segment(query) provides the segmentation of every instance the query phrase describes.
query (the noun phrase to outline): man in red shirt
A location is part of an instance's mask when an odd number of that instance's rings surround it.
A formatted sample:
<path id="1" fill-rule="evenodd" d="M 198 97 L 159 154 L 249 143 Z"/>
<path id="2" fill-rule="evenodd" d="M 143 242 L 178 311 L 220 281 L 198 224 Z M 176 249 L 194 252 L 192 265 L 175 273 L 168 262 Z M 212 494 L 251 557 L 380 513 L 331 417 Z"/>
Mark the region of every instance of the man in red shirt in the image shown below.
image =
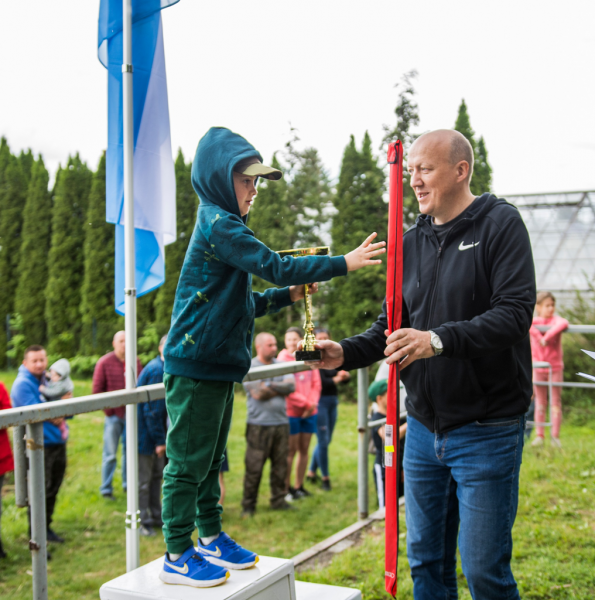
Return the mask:
<path id="1" fill-rule="evenodd" d="M 104 444 L 102 460 L 102 481 L 100 489 L 101 494 L 107 499 L 114 500 L 112 483 L 117 464 L 117 451 L 120 438 L 122 438 L 122 481 L 124 493 L 126 490 L 126 461 L 125 406 L 112 409 L 105 409 Z M 125 389 L 125 331 L 118 331 L 114 336 L 112 343 L 114 350 L 101 358 L 96 364 L 93 377 L 93 394 Z M 137 376 L 143 368 L 137 358 Z"/>

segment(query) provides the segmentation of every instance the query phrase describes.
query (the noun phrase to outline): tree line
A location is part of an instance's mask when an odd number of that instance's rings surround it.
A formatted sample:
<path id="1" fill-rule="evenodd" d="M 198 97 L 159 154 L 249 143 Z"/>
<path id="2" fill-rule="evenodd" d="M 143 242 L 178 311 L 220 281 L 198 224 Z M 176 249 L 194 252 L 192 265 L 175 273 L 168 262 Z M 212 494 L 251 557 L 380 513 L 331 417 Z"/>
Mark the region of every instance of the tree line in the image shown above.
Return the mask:
<path id="1" fill-rule="evenodd" d="M 70 357 L 101 355 L 110 349 L 113 332 L 123 328 L 123 320 L 114 311 L 114 225 L 105 222 L 105 153 L 93 172 L 77 153 L 58 169 L 53 186 L 49 190 L 49 175 L 41 155 L 35 158 L 30 150 L 13 155 L 5 138 L 0 139 L 0 315 L 0 366 L 5 366 L 7 351 L 14 364 L 20 363 L 20 350 L 30 344 L 44 343 L 51 355 Z M 346 253 L 361 243 L 370 232 L 377 231 L 381 240 L 387 236 L 387 188 L 386 149 L 389 142 L 401 138 L 406 152 L 416 137 L 412 130 L 420 123 L 413 84 L 416 72 L 405 74 L 399 88 L 394 126 L 385 126 L 381 148 L 377 153 L 367 132 L 359 145 L 352 135 L 344 151 L 338 181 L 332 182 L 315 148 L 303 148 L 295 130 L 284 148 L 272 157 L 272 165 L 284 171 L 284 178 L 277 182 L 261 181 L 248 224 L 258 238 L 274 250 L 330 244 L 333 255 Z M 193 229 L 199 200 L 191 185 L 191 167 L 179 149 L 175 163 L 177 212 L 177 241 L 166 247 L 166 284 L 137 300 L 140 352 L 154 353 L 157 339 L 168 330 L 178 278 Z M 317 324 L 328 326 L 336 339 L 362 331 L 375 320 L 385 294 L 385 267 L 379 265 L 324 284 L 314 299 Z M 475 169 L 471 189 L 478 194 L 491 189 L 491 170 L 483 137 L 477 141 L 463 100 L 454 126 L 471 141 L 475 154 Z M 280 343 L 286 327 L 303 324 L 303 306 L 297 305 L 286 311 L 257 320 L 256 332 L 266 330 L 276 334 Z M 405 181 L 405 222 L 409 227 L 417 217 L 416 198 Z M 254 288 L 260 291 L 271 284 L 254 278 Z"/>

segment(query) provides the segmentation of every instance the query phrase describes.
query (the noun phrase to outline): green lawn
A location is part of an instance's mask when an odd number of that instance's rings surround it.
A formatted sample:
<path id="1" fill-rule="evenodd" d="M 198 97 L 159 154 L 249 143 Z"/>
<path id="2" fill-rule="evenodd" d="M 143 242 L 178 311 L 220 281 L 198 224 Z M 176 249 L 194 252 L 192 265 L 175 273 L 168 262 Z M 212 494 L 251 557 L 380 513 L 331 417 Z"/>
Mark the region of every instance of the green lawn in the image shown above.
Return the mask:
<path id="1" fill-rule="evenodd" d="M 523 459 L 519 505 L 519 509 L 514 531 L 513 569 L 519 585 L 522 598 L 535 600 L 562 599 L 593 600 L 595 596 L 595 423 L 591 422 L 588 426 L 564 426 L 561 435 L 564 446 L 563 452 L 553 451 L 547 446 L 539 451 L 527 446 Z M 383 591 L 384 529 L 378 526 L 366 535 L 361 545 L 350 549 L 335 558 L 330 566 L 323 571 L 303 573 L 299 578 L 308 581 L 361 588 L 365 600 L 383 600 L 388 597 Z M 406 530 L 402 512 L 398 578 L 399 584 L 398 599 L 413 599 L 412 584 L 405 554 Z M 458 561 L 460 600 L 467 600 L 471 598 Z"/>
<path id="2" fill-rule="evenodd" d="M 563 453 L 553 452 L 547 446 L 538 452 L 529 447 L 525 452 L 521 478 L 519 513 L 514 532 L 514 569 L 524 599 L 594 599 L 595 592 L 595 421 L 582 426 L 565 424 L 562 431 Z M 116 482 L 117 501 L 111 504 L 99 496 L 103 419 L 102 412 L 77 416 L 70 423 L 69 462 L 66 480 L 58 498 L 53 528 L 68 539 L 64 546 L 52 547 L 53 559 L 49 564 L 49 596 L 54 599 L 97 598 L 100 585 L 125 571 L 125 496 L 120 490 L 119 473 Z M 238 394 L 229 447 L 231 471 L 226 478 L 228 490 L 224 524 L 226 531 L 259 553 L 285 557 L 291 557 L 354 522 L 357 517 L 356 499 L 357 419 L 355 405 L 342 404 L 331 455 L 334 490 L 328 495 L 316 489 L 312 498 L 299 501 L 299 512 L 290 515 L 268 511 L 268 477 L 265 473 L 257 516 L 248 522 L 240 519 L 240 505 L 243 470 L 245 399 Z M 378 526 L 365 536 L 362 544 L 339 554 L 325 570 L 301 574 L 299 579 L 361 588 L 366 600 L 387 598 L 383 591 L 383 528 Z M 14 496 L 10 483 L 4 490 L 4 513 L 2 519 L 2 536 L 9 558 L 0 562 L 0 599 L 27 598 L 31 593 L 30 561 L 25 510 L 14 507 Z M 163 540 L 159 537 L 141 540 L 141 561 L 145 563 L 163 555 Z M 400 558 L 398 599 L 413 598 L 405 553 Z M 90 381 L 76 381 L 76 395 L 90 394 Z M 10 387 L 15 374 L 0 372 L 0 379 Z M 461 599 L 470 598 L 460 572 Z M 402 521 L 402 544 L 404 549 L 405 527 Z M 371 508 L 376 506 L 371 490 Z"/>
<path id="3" fill-rule="evenodd" d="M 120 473 L 116 475 L 116 502 L 107 502 L 99 494 L 103 422 L 103 414 L 96 412 L 78 416 L 69 423 L 68 466 L 66 478 L 58 497 L 53 528 L 67 539 L 66 545 L 51 547 L 53 558 L 49 565 L 49 597 L 60 600 L 90 598 L 97 599 L 100 585 L 125 571 L 125 524 L 126 500 L 121 488 Z M 300 501 L 298 511 L 289 515 L 268 510 L 268 470 L 263 479 L 258 511 L 254 519 L 246 521 L 240 519 L 246 406 L 244 396 L 238 393 L 229 445 L 230 473 L 226 474 L 227 492 L 224 516 L 224 528 L 229 534 L 259 553 L 290 558 L 357 520 L 357 418 L 355 404 L 342 404 L 331 459 L 334 490 L 329 494 L 314 489 L 313 497 Z M 0 562 L 0 599 L 30 597 L 31 584 L 26 511 L 15 507 L 12 487 L 5 485 L 3 498 L 2 537 L 9 559 Z M 143 564 L 164 554 L 163 538 L 159 535 L 154 538 L 141 538 L 141 560 Z M 76 381 L 75 395 L 90 394 L 90 381 Z M 0 377 L 9 389 L 15 374 L 3 372 Z"/>

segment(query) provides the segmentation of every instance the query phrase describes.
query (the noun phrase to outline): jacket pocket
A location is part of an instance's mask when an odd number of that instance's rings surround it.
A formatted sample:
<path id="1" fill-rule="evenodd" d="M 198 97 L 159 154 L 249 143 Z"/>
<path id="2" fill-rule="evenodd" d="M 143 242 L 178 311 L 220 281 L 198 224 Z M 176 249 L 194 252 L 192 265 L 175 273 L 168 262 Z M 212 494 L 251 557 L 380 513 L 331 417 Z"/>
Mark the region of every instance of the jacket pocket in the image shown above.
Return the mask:
<path id="1" fill-rule="evenodd" d="M 246 341 L 249 335 L 252 319 L 248 317 L 244 316 L 236 320 L 233 326 L 227 333 L 223 340 L 215 349 L 216 359 L 216 364 L 221 364 L 238 366 L 246 368 L 250 368 L 251 358 Z"/>

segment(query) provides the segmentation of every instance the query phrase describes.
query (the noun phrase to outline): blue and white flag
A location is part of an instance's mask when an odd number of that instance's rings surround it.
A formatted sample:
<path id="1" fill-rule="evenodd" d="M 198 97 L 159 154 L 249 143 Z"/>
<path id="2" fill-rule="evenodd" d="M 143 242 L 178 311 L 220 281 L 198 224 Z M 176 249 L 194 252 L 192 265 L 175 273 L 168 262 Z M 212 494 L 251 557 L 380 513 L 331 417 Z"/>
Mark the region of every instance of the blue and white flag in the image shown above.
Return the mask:
<path id="1" fill-rule="evenodd" d="M 138 296 L 142 296 L 163 284 L 165 277 L 164 246 L 176 240 L 175 174 L 171 143 L 161 10 L 180 0 L 132 0 L 132 53 L 133 75 L 135 254 L 136 265 L 135 282 Z M 116 224 L 115 279 L 115 307 L 118 314 L 124 314 L 125 267 L 124 238 L 123 94 L 122 83 L 123 43 L 122 0 L 101 0 L 98 33 L 98 58 L 108 70 L 108 146 L 106 158 L 106 221 Z"/>

